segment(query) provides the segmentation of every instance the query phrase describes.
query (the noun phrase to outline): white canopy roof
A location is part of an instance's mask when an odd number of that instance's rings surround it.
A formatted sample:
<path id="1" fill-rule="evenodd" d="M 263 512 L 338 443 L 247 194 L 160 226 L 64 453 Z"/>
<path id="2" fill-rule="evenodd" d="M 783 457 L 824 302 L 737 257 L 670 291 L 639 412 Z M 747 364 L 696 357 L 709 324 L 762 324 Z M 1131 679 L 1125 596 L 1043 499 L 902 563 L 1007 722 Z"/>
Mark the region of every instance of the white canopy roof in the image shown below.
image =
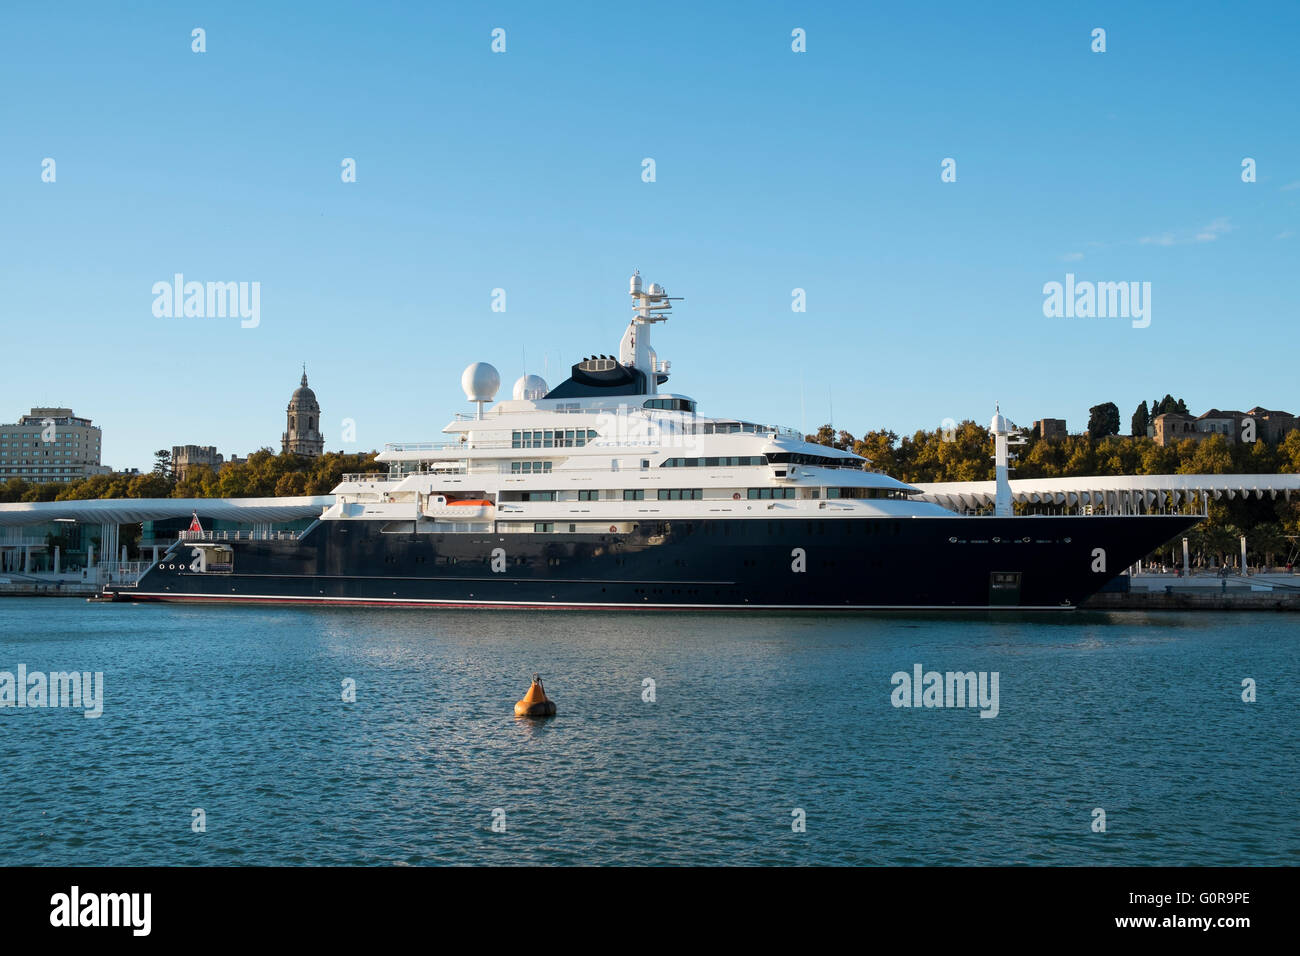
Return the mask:
<path id="1" fill-rule="evenodd" d="M 195 511 L 206 518 L 252 524 L 290 521 L 319 515 L 334 502 L 334 495 L 319 496 L 221 499 L 217 498 L 180 499 L 162 498 L 78 500 L 46 502 L 0 504 L 0 526 L 30 525 L 65 519 L 91 524 L 131 524 L 149 520 L 190 517 Z"/>
<path id="2" fill-rule="evenodd" d="M 1149 505 L 1162 494 L 1171 494 L 1174 506 L 1186 501 L 1197 501 L 1205 494 L 1214 499 L 1255 496 L 1275 498 L 1281 493 L 1288 501 L 1292 492 L 1300 492 L 1300 474 L 1226 474 L 1218 475 L 1148 475 L 1010 480 L 1013 502 L 1046 503 L 1073 507 L 1077 505 L 1118 506 L 1144 501 Z M 956 510 L 993 506 L 996 495 L 995 481 L 975 482 L 913 483 L 922 493 L 919 497 Z"/>

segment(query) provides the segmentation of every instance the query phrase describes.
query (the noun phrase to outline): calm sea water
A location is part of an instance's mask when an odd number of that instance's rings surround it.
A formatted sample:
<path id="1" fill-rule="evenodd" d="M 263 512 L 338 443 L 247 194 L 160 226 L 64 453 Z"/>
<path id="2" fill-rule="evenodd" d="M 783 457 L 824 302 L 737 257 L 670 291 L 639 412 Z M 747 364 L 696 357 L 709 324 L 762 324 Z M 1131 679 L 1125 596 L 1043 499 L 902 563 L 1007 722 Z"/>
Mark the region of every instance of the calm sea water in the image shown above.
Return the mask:
<path id="1" fill-rule="evenodd" d="M 71 600 L 0 599 L 0 671 L 103 671 L 104 714 L 88 720 L 77 710 L 0 708 L 0 864 L 1214 864 L 1300 864 L 1297 617 L 1273 614 L 1078 615 L 1027 619 L 388 611 L 93 605 Z M 892 707 L 890 675 L 919 663 L 929 669 L 999 672 L 999 716 L 985 720 L 975 710 Z M 560 716 L 540 724 L 511 717 L 533 671 L 541 671 Z M 1256 703 L 1241 702 L 1241 681 L 1249 676 L 1259 685 Z M 1107 833 L 1093 833 L 1092 810 L 1105 809 Z M 191 831 L 193 808 L 206 812 L 206 833 Z M 340 699 L 347 678 L 356 681 L 356 703 Z M 792 831 L 795 808 L 806 813 L 806 833 Z M 655 701 L 642 700 L 647 677 L 655 681 Z M 505 833 L 492 830 L 497 808 L 504 811 Z"/>

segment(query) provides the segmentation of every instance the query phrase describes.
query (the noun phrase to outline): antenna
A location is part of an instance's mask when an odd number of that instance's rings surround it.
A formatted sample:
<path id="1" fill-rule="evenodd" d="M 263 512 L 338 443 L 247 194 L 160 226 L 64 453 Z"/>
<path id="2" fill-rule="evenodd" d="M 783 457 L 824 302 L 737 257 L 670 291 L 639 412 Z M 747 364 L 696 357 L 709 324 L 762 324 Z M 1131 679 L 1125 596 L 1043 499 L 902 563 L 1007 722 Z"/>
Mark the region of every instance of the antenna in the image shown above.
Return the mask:
<path id="1" fill-rule="evenodd" d="M 800 392 L 801 414 L 801 438 L 806 438 L 807 433 L 806 422 L 806 411 L 804 381 L 804 371 L 801 365 L 800 372 Z"/>
<path id="2" fill-rule="evenodd" d="M 618 362 L 644 373 L 646 393 L 653 394 L 657 391 L 659 377 L 668 375 L 669 363 L 659 360 L 650 343 L 650 328 L 653 324 L 664 321 L 671 315 L 672 301 L 680 301 L 680 297 L 669 297 L 663 287 L 657 283 L 644 284 L 638 269 L 631 278 L 629 284 L 629 294 L 634 300 L 633 317 L 620 345 Z"/>

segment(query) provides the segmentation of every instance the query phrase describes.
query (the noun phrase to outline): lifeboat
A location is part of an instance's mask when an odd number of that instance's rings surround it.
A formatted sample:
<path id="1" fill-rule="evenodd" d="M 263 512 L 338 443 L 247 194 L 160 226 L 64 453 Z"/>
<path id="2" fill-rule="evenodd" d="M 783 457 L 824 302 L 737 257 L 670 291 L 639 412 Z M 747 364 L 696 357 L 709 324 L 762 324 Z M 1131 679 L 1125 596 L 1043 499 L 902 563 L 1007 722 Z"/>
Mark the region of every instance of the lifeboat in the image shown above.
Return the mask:
<path id="1" fill-rule="evenodd" d="M 455 498 L 431 494 L 423 499 L 420 512 L 427 518 L 457 521 L 466 521 L 490 517 L 494 509 L 493 503 L 488 499 Z"/>

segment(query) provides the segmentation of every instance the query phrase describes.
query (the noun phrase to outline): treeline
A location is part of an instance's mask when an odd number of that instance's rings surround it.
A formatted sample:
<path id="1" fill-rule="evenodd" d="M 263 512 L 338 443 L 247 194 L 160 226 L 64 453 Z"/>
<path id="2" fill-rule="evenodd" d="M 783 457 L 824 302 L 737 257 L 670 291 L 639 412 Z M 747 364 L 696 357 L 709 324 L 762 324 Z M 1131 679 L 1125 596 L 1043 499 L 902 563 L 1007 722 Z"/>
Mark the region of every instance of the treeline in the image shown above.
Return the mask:
<path id="1" fill-rule="evenodd" d="M 1283 441 L 1273 446 L 1262 440 L 1251 443 L 1230 443 L 1218 433 L 1200 441 L 1188 439 L 1161 448 L 1152 438 L 1112 435 L 1096 438 L 1089 433 L 1045 440 L 1026 433 L 1027 444 L 1014 446 L 1013 479 L 1099 476 L 1181 474 L 1300 473 L 1300 430 L 1289 432 Z M 882 471 L 907 482 L 936 482 L 993 480 L 992 441 L 990 430 L 972 421 L 964 421 L 951 430 L 919 431 L 909 438 L 888 430 L 871 431 L 859 438 L 825 424 L 807 440 L 869 457 L 872 469 Z"/>
<path id="2" fill-rule="evenodd" d="M 197 466 L 189 470 L 184 480 L 177 480 L 170 467 L 169 455 L 160 452 L 153 472 L 135 475 L 119 473 L 91 476 L 78 482 L 33 484 L 15 477 L 0 486 L 0 502 L 26 502 L 126 498 L 216 498 L 310 496 L 328 494 L 340 481 L 344 473 L 379 471 L 386 470 L 375 463 L 376 452 L 349 454 L 330 452 L 318 457 L 274 453 L 264 448 L 250 455 L 246 462 L 225 464 L 218 473 L 208 466 Z"/>
<path id="3" fill-rule="evenodd" d="M 1138 405 L 1130 420 L 1131 436 L 1142 437 L 1146 435 L 1148 426 L 1154 425 L 1156 416 L 1166 413 L 1190 414 L 1184 399 L 1175 399 L 1169 393 L 1164 398 L 1155 400 L 1149 404 L 1145 400 Z M 1111 401 L 1089 408 L 1088 433 L 1097 438 L 1120 434 L 1120 413 L 1117 405 Z"/>

